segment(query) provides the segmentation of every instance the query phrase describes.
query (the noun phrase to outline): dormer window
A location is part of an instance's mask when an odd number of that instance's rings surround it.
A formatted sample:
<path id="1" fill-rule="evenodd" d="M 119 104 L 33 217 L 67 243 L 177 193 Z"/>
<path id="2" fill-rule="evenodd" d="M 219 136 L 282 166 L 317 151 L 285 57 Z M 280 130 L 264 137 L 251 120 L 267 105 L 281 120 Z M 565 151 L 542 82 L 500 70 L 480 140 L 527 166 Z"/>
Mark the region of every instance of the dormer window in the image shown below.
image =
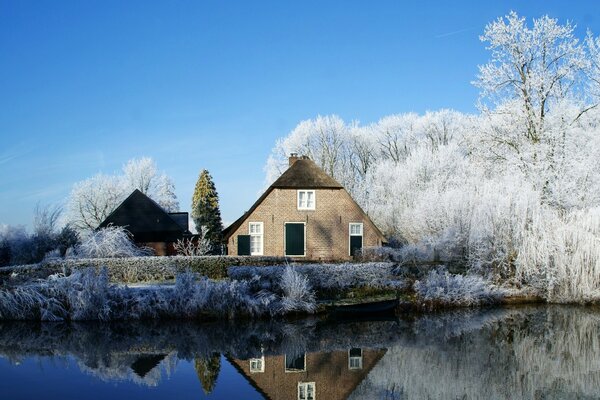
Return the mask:
<path id="1" fill-rule="evenodd" d="M 297 190 L 297 206 L 298 210 L 315 210 L 315 190 Z"/>

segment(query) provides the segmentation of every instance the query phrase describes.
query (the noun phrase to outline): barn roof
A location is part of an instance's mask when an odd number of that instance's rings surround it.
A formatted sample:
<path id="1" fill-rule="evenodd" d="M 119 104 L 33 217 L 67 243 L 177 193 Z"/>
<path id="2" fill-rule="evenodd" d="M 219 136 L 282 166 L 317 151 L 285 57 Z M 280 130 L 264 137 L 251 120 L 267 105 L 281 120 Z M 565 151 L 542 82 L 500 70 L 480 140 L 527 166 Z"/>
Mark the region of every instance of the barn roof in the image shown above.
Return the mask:
<path id="1" fill-rule="evenodd" d="M 177 213 L 173 216 L 166 212 L 161 206 L 137 189 L 136 188 L 98 227 L 99 229 L 110 225 L 117 226 L 121 226 L 128 230 L 133 236 L 134 240 L 138 242 L 149 242 L 174 241 L 183 237 L 184 234 L 189 234 L 187 228 L 187 213 Z M 183 216 L 179 214 L 186 214 L 185 220 L 186 226 L 184 226 Z"/>

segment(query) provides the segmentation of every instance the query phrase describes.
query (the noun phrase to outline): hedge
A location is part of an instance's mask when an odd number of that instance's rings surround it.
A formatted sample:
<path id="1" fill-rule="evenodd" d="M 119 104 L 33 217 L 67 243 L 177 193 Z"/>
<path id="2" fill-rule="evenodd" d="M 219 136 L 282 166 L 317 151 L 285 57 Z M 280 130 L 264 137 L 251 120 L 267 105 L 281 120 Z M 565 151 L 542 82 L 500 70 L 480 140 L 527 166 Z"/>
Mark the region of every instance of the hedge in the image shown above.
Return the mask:
<path id="1" fill-rule="evenodd" d="M 148 257 L 112 258 L 79 259 L 75 258 L 45 260 L 38 264 L 6 267 L 0 268 L 0 277 L 7 278 L 11 276 L 20 276 L 28 278 L 44 278 L 51 274 L 61 273 L 70 274 L 72 271 L 94 266 L 97 270 L 105 266 L 108 270 L 110 280 L 114 282 L 131 282 L 154 281 L 173 279 L 177 273 L 190 270 L 213 279 L 222 279 L 227 277 L 227 268 L 231 266 L 250 265 L 254 266 L 281 265 L 290 261 L 284 257 L 230 256 L 173 256 L 169 257 L 152 256 Z"/>

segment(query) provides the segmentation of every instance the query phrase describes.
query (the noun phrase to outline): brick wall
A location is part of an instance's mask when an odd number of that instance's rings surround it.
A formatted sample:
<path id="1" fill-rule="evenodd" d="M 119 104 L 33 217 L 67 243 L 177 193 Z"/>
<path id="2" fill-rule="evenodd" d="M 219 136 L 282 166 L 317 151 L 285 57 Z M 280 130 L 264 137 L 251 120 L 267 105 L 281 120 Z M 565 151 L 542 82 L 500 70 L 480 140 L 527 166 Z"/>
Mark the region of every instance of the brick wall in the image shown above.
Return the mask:
<path id="1" fill-rule="evenodd" d="M 228 251 L 230 255 L 237 255 L 237 235 L 249 235 L 249 222 L 263 222 L 263 254 L 270 256 L 284 256 L 285 248 L 284 238 L 285 234 L 284 227 L 285 222 L 298 222 L 305 223 L 306 256 L 301 258 L 312 260 L 350 260 L 349 229 L 349 223 L 363 223 L 363 246 L 376 246 L 381 245 L 380 237 L 359 208 L 344 189 L 315 189 L 315 210 L 297 210 L 297 189 L 274 189 L 229 238 Z"/>

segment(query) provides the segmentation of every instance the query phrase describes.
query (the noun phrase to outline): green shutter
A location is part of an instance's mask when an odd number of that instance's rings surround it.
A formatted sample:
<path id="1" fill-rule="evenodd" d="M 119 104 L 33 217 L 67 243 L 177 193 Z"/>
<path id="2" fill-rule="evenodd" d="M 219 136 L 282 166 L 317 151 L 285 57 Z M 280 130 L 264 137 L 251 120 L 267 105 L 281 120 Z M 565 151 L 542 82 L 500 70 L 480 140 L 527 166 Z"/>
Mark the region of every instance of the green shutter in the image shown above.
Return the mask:
<path id="1" fill-rule="evenodd" d="M 362 236 L 350 236 L 350 255 L 353 256 L 356 254 L 356 251 L 362 249 Z"/>
<path id="2" fill-rule="evenodd" d="M 238 247 L 238 255 L 250 255 L 250 235 L 237 235 Z"/>
<path id="3" fill-rule="evenodd" d="M 285 226 L 285 254 L 288 256 L 303 256 L 304 254 L 305 247 L 304 228 L 304 224 L 300 223 L 286 223 Z"/>

